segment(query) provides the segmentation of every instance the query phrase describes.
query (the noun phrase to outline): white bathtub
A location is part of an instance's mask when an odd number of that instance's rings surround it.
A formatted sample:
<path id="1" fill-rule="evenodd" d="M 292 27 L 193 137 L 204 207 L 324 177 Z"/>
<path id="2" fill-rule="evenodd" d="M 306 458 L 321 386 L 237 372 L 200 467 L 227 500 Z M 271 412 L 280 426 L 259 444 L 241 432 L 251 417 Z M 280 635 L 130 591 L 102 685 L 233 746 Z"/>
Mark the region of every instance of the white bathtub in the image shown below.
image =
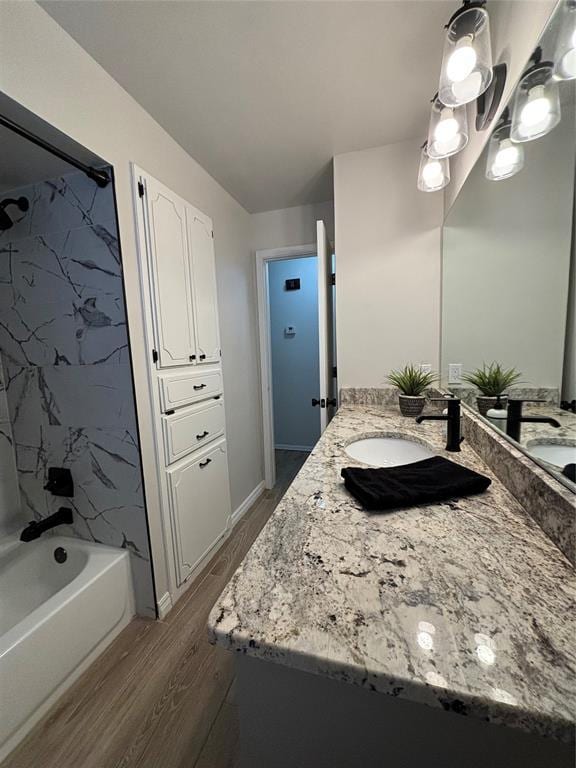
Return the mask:
<path id="1" fill-rule="evenodd" d="M 63 692 L 86 668 L 127 624 L 134 615 L 134 600 L 128 551 L 59 536 L 46 536 L 32 542 L 22 543 L 15 539 L 5 540 L 0 547 L 0 763 Z M 59 564 L 53 554 L 58 547 L 65 548 L 67 555 L 66 562 Z"/>

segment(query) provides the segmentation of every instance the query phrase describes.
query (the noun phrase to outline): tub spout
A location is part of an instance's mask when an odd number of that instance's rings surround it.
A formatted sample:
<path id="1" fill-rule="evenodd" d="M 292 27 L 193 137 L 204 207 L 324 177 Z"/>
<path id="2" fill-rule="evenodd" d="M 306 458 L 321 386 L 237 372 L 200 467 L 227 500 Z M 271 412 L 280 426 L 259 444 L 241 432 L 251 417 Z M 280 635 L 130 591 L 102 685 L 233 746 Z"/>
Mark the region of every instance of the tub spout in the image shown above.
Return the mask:
<path id="1" fill-rule="evenodd" d="M 22 532 L 20 536 L 20 541 L 25 542 L 29 542 L 38 538 L 46 531 L 58 525 L 65 524 L 72 524 L 73 520 L 73 514 L 70 508 L 61 507 L 57 512 L 39 521 L 31 521 L 28 525 Z"/>

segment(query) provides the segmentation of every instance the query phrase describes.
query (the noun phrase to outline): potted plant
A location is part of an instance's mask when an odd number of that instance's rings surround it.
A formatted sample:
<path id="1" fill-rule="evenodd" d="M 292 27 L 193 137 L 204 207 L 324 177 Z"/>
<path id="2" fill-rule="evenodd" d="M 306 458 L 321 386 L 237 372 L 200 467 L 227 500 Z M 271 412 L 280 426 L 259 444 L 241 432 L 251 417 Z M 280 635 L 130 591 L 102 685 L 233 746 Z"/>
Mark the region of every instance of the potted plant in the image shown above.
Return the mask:
<path id="1" fill-rule="evenodd" d="M 418 367 L 412 364 L 408 364 L 402 370 L 392 370 L 387 377 L 388 381 L 400 390 L 399 400 L 400 410 L 403 416 L 417 416 L 422 412 L 425 402 L 424 391 L 438 380 L 438 376 L 433 372 L 427 372 L 423 371 Z"/>
<path id="2" fill-rule="evenodd" d="M 522 374 L 514 368 L 506 369 L 499 363 L 494 362 L 489 365 L 483 364 L 482 368 L 477 369 L 462 376 L 463 380 L 480 390 L 481 395 L 477 396 L 477 404 L 479 412 L 484 416 L 499 402 L 505 407 L 507 399 L 503 393 L 512 386 L 520 381 Z"/>

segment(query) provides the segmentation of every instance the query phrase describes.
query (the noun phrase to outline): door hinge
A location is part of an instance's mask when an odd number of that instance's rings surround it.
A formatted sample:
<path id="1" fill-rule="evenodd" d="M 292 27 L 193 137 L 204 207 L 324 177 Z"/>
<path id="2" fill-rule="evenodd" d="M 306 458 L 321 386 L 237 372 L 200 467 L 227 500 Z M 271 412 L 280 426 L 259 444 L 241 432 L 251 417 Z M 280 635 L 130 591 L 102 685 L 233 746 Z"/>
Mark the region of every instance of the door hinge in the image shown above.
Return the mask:
<path id="1" fill-rule="evenodd" d="M 335 286 L 336 284 L 336 277 L 335 273 L 332 273 L 331 276 L 331 285 Z"/>
<path id="2" fill-rule="evenodd" d="M 212 229 L 211 234 L 213 240 L 214 238 L 214 232 Z"/>
<path id="3" fill-rule="evenodd" d="M 140 198 L 144 197 L 145 191 L 144 185 L 142 181 L 138 181 L 138 193 Z"/>
<path id="4" fill-rule="evenodd" d="M 337 366 L 333 366 L 332 371 L 332 377 L 335 378 L 337 377 Z"/>
<path id="5" fill-rule="evenodd" d="M 155 364 L 158 360 L 158 354 L 156 350 L 154 348 L 152 351 L 152 359 Z"/>

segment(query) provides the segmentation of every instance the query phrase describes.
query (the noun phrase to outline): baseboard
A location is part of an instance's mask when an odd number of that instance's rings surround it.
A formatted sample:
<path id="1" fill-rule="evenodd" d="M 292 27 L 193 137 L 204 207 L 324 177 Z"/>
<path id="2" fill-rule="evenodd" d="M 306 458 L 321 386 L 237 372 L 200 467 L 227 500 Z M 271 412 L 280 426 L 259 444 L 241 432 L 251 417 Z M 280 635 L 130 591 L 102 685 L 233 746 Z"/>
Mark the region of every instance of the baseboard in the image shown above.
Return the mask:
<path id="1" fill-rule="evenodd" d="M 314 446 L 291 445 L 283 444 L 276 444 L 274 449 L 281 450 L 295 451 L 306 452 L 311 452 Z"/>
<path id="2" fill-rule="evenodd" d="M 231 527 L 233 527 L 256 501 L 265 490 L 265 485 L 264 481 L 261 481 L 231 515 Z"/>
<path id="3" fill-rule="evenodd" d="M 172 602 L 171 596 L 169 592 L 165 592 L 163 596 L 157 601 L 157 607 L 158 619 L 163 619 L 173 607 Z"/>

